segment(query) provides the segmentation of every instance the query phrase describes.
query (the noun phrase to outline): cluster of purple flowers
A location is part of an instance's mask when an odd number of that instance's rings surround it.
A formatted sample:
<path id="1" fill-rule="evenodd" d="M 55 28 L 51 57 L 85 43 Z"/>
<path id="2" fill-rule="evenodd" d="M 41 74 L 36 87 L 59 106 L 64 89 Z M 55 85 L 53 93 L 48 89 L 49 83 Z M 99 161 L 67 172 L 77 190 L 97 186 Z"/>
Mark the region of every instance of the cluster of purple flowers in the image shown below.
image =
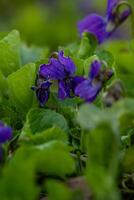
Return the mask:
<path id="1" fill-rule="evenodd" d="M 58 83 L 58 97 L 63 100 L 66 98 L 71 98 L 75 96 L 77 96 L 83 99 L 88 102 L 93 102 L 103 87 L 105 82 L 111 78 L 113 74 L 113 70 L 109 69 L 107 69 L 104 65 L 104 63 L 98 60 L 94 60 L 91 64 L 89 75 L 89 77 L 87 78 L 80 76 L 75 76 L 76 68 L 75 64 L 74 63 L 71 59 L 70 57 L 65 57 L 63 51 L 58 52 L 60 53 L 55 53 L 50 57 L 49 64 L 44 64 L 40 66 L 39 71 L 37 83 L 37 86 L 32 87 L 34 88 L 32 89 L 36 91 L 36 95 L 38 100 L 40 104 L 40 106 L 44 106 L 47 101 L 49 97 L 50 90 L 50 86 L 51 86 L 53 81 L 57 81 Z"/>
<path id="2" fill-rule="evenodd" d="M 70 57 L 65 57 L 63 50 L 58 53 L 53 53 L 49 60 L 49 64 L 44 64 L 40 66 L 38 75 L 37 86 L 31 88 L 36 91 L 36 95 L 41 107 L 42 105 L 43 107 L 48 100 L 50 92 L 50 87 L 53 81 L 58 81 L 58 97 L 63 100 L 66 98 L 71 98 L 77 96 L 83 99 L 87 102 L 93 102 L 103 87 L 105 82 L 111 78 L 113 74 L 113 70 L 108 69 L 104 67 L 104 63 L 98 60 L 94 60 L 91 64 L 90 70 L 88 78 L 83 77 L 79 76 L 75 76 L 76 68 L 74 63 Z M 93 14 L 89 15 L 82 20 L 78 24 L 78 28 L 81 36 L 85 32 L 89 32 L 97 38 L 99 43 L 101 43 L 111 35 L 117 28 L 117 27 L 127 19 L 131 13 L 131 7 L 126 0 L 108 0 L 106 14 L 105 18 L 99 15 Z"/>
<path id="3" fill-rule="evenodd" d="M 130 15 L 132 11 L 131 8 L 131 7 L 127 1 L 128 0 L 108 0 L 107 6 L 106 13 L 105 17 L 99 15 L 94 13 L 87 16 L 82 20 L 78 23 L 78 29 L 81 36 L 83 32 L 89 32 L 96 36 L 96 39 L 97 37 L 99 43 L 101 43 L 109 37 L 110 37 L 113 32 L 117 29 L 119 25 L 123 23 Z"/>

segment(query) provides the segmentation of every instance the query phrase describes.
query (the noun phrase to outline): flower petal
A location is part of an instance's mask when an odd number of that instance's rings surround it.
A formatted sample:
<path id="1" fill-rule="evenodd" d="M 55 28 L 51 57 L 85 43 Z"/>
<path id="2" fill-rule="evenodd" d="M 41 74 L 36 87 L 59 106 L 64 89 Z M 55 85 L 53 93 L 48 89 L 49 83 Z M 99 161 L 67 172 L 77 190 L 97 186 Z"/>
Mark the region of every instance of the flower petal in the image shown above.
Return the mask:
<path id="1" fill-rule="evenodd" d="M 59 57 L 58 57 L 61 64 L 64 65 L 66 71 L 69 75 L 73 75 L 75 73 L 76 69 L 74 62 L 72 61 L 70 57 L 66 57 L 64 56 L 64 52 L 62 51 L 59 52 Z"/>
<path id="2" fill-rule="evenodd" d="M 48 101 L 50 90 L 51 83 L 47 81 L 45 82 L 43 82 L 40 87 L 36 89 L 36 95 L 41 107 L 43 107 L 46 103 Z"/>
<path id="3" fill-rule="evenodd" d="M 3 125 L 5 126 L 2 127 L 1 125 L 0 130 L 0 143 L 4 143 L 11 139 L 12 137 L 12 128 L 8 126 Z"/>
<path id="4" fill-rule="evenodd" d="M 48 89 L 51 85 L 52 83 L 48 81 L 44 82 L 41 84 L 41 89 Z"/>
<path id="5" fill-rule="evenodd" d="M 75 91 L 75 88 L 81 83 L 85 80 L 85 78 L 81 76 L 75 76 L 77 77 L 73 77 L 71 81 L 71 88 L 74 94 Z"/>
<path id="6" fill-rule="evenodd" d="M 77 86 L 75 90 L 75 95 L 78 96 L 88 102 L 93 102 L 96 98 L 96 97 L 102 88 L 102 84 L 99 82 L 96 84 L 92 84 L 90 80 L 87 80 L 83 81 L 79 86 L 78 84 L 78 88 Z"/>
<path id="7" fill-rule="evenodd" d="M 66 75 L 65 72 L 63 65 L 56 59 L 55 58 L 51 58 L 51 62 L 48 64 L 44 64 L 40 66 L 39 72 L 39 76 L 50 79 L 57 80 L 63 80 L 61 79 L 65 78 Z"/>
<path id="8" fill-rule="evenodd" d="M 64 52 L 62 51 L 60 51 L 57 56 L 58 57 L 51 57 L 49 60 L 50 63 L 48 64 L 44 64 L 40 66 L 39 72 L 39 76 L 47 79 L 60 80 L 62 80 L 70 76 L 74 75 L 76 69 L 75 65 L 72 60 L 68 57 L 66 57 L 64 56 Z"/>
<path id="9" fill-rule="evenodd" d="M 38 89 L 36 94 L 39 101 L 41 107 L 43 107 L 46 103 L 47 102 L 49 97 L 49 93 L 48 90 L 44 90 Z"/>
<path id="10" fill-rule="evenodd" d="M 82 20 L 78 23 L 78 29 L 80 33 L 81 36 L 82 34 L 82 33 L 87 31 L 88 32 L 93 33 L 91 34 L 95 35 L 99 42 L 99 43 L 103 42 L 106 38 L 107 37 L 106 28 L 106 19 L 103 17 L 99 15 L 95 14 L 90 14 L 92 15 L 89 15 Z"/>
<path id="11" fill-rule="evenodd" d="M 90 74 L 89 72 L 89 77 L 92 79 L 96 78 L 99 74 L 101 66 L 101 62 L 97 60 L 95 60 L 91 63 Z"/>
<path id="12" fill-rule="evenodd" d="M 108 17 L 109 20 L 109 16 L 110 17 L 113 10 L 117 5 L 120 1 L 121 0 L 108 0 L 107 3 L 108 1 L 107 6 L 106 14 Z"/>
<path id="13" fill-rule="evenodd" d="M 69 86 L 71 86 L 67 84 L 63 81 L 59 81 L 58 86 L 58 98 L 62 99 L 63 100 L 68 97 L 70 97 L 70 92 L 71 90 Z"/>

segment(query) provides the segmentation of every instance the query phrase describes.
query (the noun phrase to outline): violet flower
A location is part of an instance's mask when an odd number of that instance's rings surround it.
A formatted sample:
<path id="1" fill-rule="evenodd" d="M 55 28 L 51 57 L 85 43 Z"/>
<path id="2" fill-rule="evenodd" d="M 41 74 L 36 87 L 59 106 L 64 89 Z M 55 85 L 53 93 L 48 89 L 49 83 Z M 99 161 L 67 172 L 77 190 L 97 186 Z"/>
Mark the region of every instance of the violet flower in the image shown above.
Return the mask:
<path id="1" fill-rule="evenodd" d="M 128 18 L 131 13 L 132 12 L 131 7 L 127 1 L 119 0 L 108 0 L 106 12 L 106 16 L 105 17 L 98 15 L 94 13 L 87 16 L 82 20 L 78 22 L 78 29 L 81 36 L 83 32 L 89 32 L 96 36 L 96 39 L 97 37 L 99 43 L 101 43 L 111 35 L 118 27 L 121 24 Z M 121 9 L 121 8 L 123 8 L 122 12 Z M 124 6 L 126 7 L 123 7 Z"/>
<path id="2" fill-rule="evenodd" d="M 12 128 L 10 126 L 6 126 L 3 122 L 0 122 L 0 145 L 4 143 L 5 143 L 12 138 Z"/>
<path id="3" fill-rule="evenodd" d="M 105 82 L 111 78 L 113 74 L 113 70 L 109 69 L 102 69 L 102 67 L 103 63 L 97 60 L 96 60 L 92 62 L 91 67 L 89 74 L 89 78 L 85 80 L 76 87 L 75 91 L 75 95 L 80 97 L 81 98 L 90 103 L 94 101 L 99 93 L 102 89 Z"/>
<path id="4" fill-rule="evenodd" d="M 74 62 L 72 61 L 70 57 L 65 57 L 63 51 L 58 52 L 60 53 L 54 53 L 51 57 L 49 63 L 50 64 L 44 64 L 40 66 L 39 72 L 39 76 L 45 78 L 46 80 L 46 78 L 50 80 L 57 80 L 58 82 L 58 97 L 63 100 L 69 97 L 69 98 L 74 97 L 74 93 L 76 86 L 84 80 L 84 78 L 82 77 L 77 77 L 79 76 L 74 77 L 74 76 L 76 69 Z"/>
<path id="5" fill-rule="evenodd" d="M 12 128 L 11 127 L 6 125 L 2 122 L 0 120 L 0 164 L 3 162 L 4 158 L 4 147 L 3 149 L 2 144 L 6 143 L 8 141 L 12 138 Z"/>
<path id="6" fill-rule="evenodd" d="M 40 78 L 38 79 L 37 80 L 37 86 L 33 86 L 32 89 L 32 90 L 36 92 L 36 96 L 38 100 L 41 107 L 43 107 L 45 105 L 49 98 L 50 91 L 50 87 L 52 83 L 48 80 L 44 80 Z"/>

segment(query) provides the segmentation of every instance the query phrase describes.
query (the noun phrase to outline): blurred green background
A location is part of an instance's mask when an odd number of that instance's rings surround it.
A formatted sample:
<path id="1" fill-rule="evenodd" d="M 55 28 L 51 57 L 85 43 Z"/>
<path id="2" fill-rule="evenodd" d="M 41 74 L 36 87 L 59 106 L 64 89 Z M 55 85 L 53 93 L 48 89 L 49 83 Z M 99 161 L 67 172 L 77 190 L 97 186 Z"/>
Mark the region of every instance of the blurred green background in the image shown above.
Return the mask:
<path id="1" fill-rule="evenodd" d="M 17 29 L 20 31 L 22 40 L 26 41 L 28 45 L 33 44 L 40 46 L 49 46 L 52 50 L 56 49 L 58 45 L 64 45 L 73 41 L 78 37 L 77 25 L 77 21 L 81 19 L 86 15 L 93 12 L 97 12 L 104 15 L 105 14 L 106 0 L 100 0 L 102 1 L 94 0 L 0 0 L 0 31 L 7 31 L 13 29 Z M 129 37 L 129 32 L 127 28 L 123 32 L 123 37 Z M 117 37 L 122 37 L 122 31 L 118 31 L 115 35 Z"/>

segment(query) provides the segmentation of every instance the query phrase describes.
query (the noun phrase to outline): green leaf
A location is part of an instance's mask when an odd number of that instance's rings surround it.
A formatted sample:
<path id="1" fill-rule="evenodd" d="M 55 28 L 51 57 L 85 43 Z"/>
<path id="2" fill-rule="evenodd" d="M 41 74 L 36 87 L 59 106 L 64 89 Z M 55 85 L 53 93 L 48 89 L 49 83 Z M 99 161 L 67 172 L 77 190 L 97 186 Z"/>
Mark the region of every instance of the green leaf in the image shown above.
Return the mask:
<path id="1" fill-rule="evenodd" d="M 66 133 L 58 127 L 54 126 L 54 127 L 48 129 L 35 135 L 33 135 L 28 138 L 27 135 L 28 137 L 27 133 L 26 136 L 23 131 L 22 134 L 20 138 L 20 140 L 25 142 L 29 144 L 29 143 L 32 144 L 37 145 L 46 143 L 50 141 L 57 140 L 67 143 L 68 139 L 68 137 Z"/>
<path id="2" fill-rule="evenodd" d="M 107 123 L 102 123 L 99 125 L 93 130 L 89 133 L 88 148 L 89 159 L 88 164 L 91 165 L 101 166 L 106 170 L 112 175 L 115 176 L 117 168 L 118 159 L 119 141 L 112 130 L 109 124 Z M 108 129 L 108 133 L 107 131 Z"/>
<path id="3" fill-rule="evenodd" d="M 117 200 L 119 199 L 119 195 L 116 190 L 115 178 L 117 174 L 118 165 L 119 151 L 119 145 L 120 143 L 112 129 L 109 124 L 105 123 L 101 123 L 101 124 L 97 126 L 94 130 L 89 133 L 89 136 L 87 141 L 88 155 L 88 160 L 87 164 L 86 177 L 91 188 L 95 196 L 95 199 L 99 200 L 103 200 L 107 199 L 112 200 Z M 99 183 L 99 188 L 98 185 L 98 181 Z"/>
<path id="4" fill-rule="evenodd" d="M 0 94 L 5 95 L 7 95 L 8 91 L 8 86 L 7 81 L 2 72 L 0 70 Z"/>
<path id="5" fill-rule="evenodd" d="M 90 67 L 92 62 L 95 60 L 99 60 L 99 58 L 95 55 L 91 56 L 89 58 L 85 59 L 84 64 L 84 74 L 87 76 L 89 76 Z"/>
<path id="6" fill-rule="evenodd" d="M 5 76 L 7 76 L 18 69 L 20 66 L 20 39 L 19 32 L 15 30 L 14 30 L 8 34 L 3 38 L 0 41 L 0 69 Z"/>
<path id="7" fill-rule="evenodd" d="M 118 122 L 115 117 L 115 114 L 109 111 L 108 109 L 102 110 L 92 104 L 85 104 L 81 106 L 78 113 L 77 118 L 78 121 L 83 128 L 89 130 L 93 129 L 99 124 L 105 122 L 110 123 L 112 127 L 115 132 L 118 132 Z"/>
<path id="8" fill-rule="evenodd" d="M 63 198 L 64 196 L 64 200 L 72 200 L 72 194 L 69 188 L 61 182 L 59 181 L 51 180 L 47 180 L 46 184 L 45 184 L 48 194 L 49 200 L 63 200 Z"/>
<path id="9" fill-rule="evenodd" d="M 60 114 L 48 109 L 36 108 L 34 108 L 30 110 L 27 116 L 27 118 L 26 122 L 24 126 L 23 132 L 25 132 L 22 134 L 27 135 L 40 133 L 42 132 L 49 128 L 52 128 L 54 126 L 58 127 L 62 130 L 66 132 L 68 132 L 68 127 L 66 119 Z"/>
<path id="10" fill-rule="evenodd" d="M 106 62 L 108 66 L 108 67 L 112 67 L 114 63 L 114 58 L 112 54 L 108 51 L 104 50 L 98 50 L 96 53 L 96 54 L 100 60 L 102 60 Z"/>
<path id="11" fill-rule="evenodd" d="M 16 168 L 19 165 L 26 166 L 28 166 L 23 164 L 28 162 L 29 166 L 30 169 L 26 169 L 29 171 L 31 169 L 32 171 L 33 169 L 35 174 L 36 172 L 45 173 L 45 175 L 50 175 L 64 177 L 67 175 L 72 174 L 75 170 L 75 163 L 73 159 L 70 155 L 68 147 L 65 143 L 58 141 L 53 141 L 46 143 L 43 148 L 39 148 L 36 146 L 24 146 L 18 149 L 13 159 L 13 162 L 17 164 Z"/>
<path id="12" fill-rule="evenodd" d="M 82 76 L 84 72 L 84 60 L 76 57 L 73 57 L 72 59 L 74 62 L 76 66 L 77 71 L 76 69 L 76 75 L 81 75 Z"/>
<path id="13" fill-rule="evenodd" d="M 73 159 L 65 149 L 65 148 L 66 147 L 62 148 L 63 147 L 57 148 L 57 146 L 49 145 L 50 146 L 45 145 L 45 148 L 41 149 L 37 156 L 37 165 L 36 167 L 37 171 L 42 172 L 44 172 L 46 175 L 50 175 L 63 177 L 67 175 L 72 174 L 74 171 L 75 173 L 75 163 Z"/>
<path id="14" fill-rule="evenodd" d="M 21 60 L 23 65 L 24 65 L 30 62 L 36 62 L 40 60 L 41 60 L 47 56 L 49 51 L 48 48 L 41 48 L 36 46 L 32 46 L 28 47 L 26 44 L 22 44 L 21 49 Z"/>
<path id="15" fill-rule="evenodd" d="M 67 145 L 68 144 L 60 140 L 56 139 L 55 140 L 47 141 L 46 143 L 40 144 L 35 146 L 36 148 L 42 150 L 48 148 L 53 148 L 63 151 L 63 150 L 67 152 L 70 152 L 72 149 L 72 147 Z"/>
<path id="16" fill-rule="evenodd" d="M 2 176 L 1 174 L 0 185 L 0 196 L 2 200 L 30 200 L 37 199 L 38 188 L 36 187 L 35 182 L 35 173 L 34 175 L 35 167 L 35 162 L 33 157 L 29 157 L 32 153 L 31 149 L 30 149 L 26 151 L 25 150 L 24 148 L 21 148 L 15 155 L 13 158 L 4 169 Z"/>
<path id="17" fill-rule="evenodd" d="M 13 105 L 14 105 L 22 111 L 26 111 L 32 106 L 33 96 L 34 94 L 31 88 L 35 83 L 36 72 L 36 68 L 35 64 L 31 63 L 30 63 L 8 76 L 8 81 L 10 96 L 12 103 L 13 101 Z"/>
<path id="18" fill-rule="evenodd" d="M 93 166 L 88 169 L 86 173 L 86 179 L 88 183 L 90 188 L 91 188 L 93 195 L 95 198 L 95 200 L 120 200 L 120 196 L 114 180 L 113 181 L 113 177 L 106 173 L 102 167 L 100 166 Z M 98 184 L 99 182 L 99 186 Z"/>
<path id="19" fill-rule="evenodd" d="M 96 48 L 97 44 L 97 39 L 91 34 L 87 32 L 84 32 L 82 37 L 81 40 L 80 45 L 78 51 L 78 57 L 81 58 L 85 58 L 83 59 L 90 57 L 88 56 L 92 55 Z"/>
<path id="20" fill-rule="evenodd" d="M 69 154 L 69 153 L 66 149 L 65 151 L 65 146 L 60 145 L 60 142 L 58 146 L 50 145 L 47 146 L 42 149 L 40 149 L 30 146 L 24 146 L 18 149 L 17 150 L 11 160 L 7 164 L 2 174 L 1 173 L 0 186 L 0 195 L 2 200 L 19 200 L 17 199 L 24 200 L 29 200 L 38 199 L 38 195 L 39 190 L 36 184 L 35 179 L 37 172 L 40 173 L 45 173 L 45 175 L 51 175 L 55 176 L 64 177 L 71 174 L 75 171 L 75 163 L 74 161 Z M 60 146 L 60 148 L 56 147 Z"/>

